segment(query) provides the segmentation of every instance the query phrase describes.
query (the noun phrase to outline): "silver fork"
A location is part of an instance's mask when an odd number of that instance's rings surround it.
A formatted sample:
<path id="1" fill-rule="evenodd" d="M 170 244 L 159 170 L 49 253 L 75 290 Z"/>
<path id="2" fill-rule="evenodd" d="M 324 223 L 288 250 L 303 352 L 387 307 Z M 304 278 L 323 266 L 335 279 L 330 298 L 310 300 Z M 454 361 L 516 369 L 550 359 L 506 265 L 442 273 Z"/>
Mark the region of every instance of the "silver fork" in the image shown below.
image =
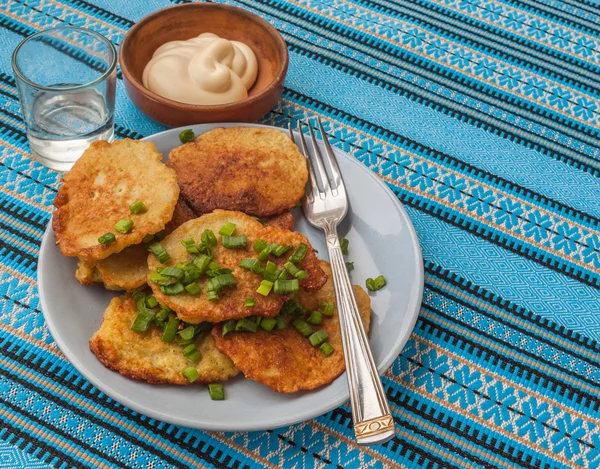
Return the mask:
<path id="1" fill-rule="evenodd" d="M 381 444 L 392 438 L 395 432 L 393 418 L 374 362 L 346 268 L 336 228 L 348 212 L 348 201 L 343 179 L 334 154 L 327 138 L 320 119 L 318 123 L 325 149 L 324 155 L 319 148 L 310 121 L 305 122 L 309 130 L 313 150 L 312 155 L 308 150 L 301 122 L 298 126 L 302 151 L 308 162 L 310 181 L 302 205 L 306 217 L 311 224 L 324 230 L 332 270 L 344 352 L 354 427 L 357 443 L 365 445 Z M 288 125 L 291 139 L 295 141 L 291 121 Z"/>

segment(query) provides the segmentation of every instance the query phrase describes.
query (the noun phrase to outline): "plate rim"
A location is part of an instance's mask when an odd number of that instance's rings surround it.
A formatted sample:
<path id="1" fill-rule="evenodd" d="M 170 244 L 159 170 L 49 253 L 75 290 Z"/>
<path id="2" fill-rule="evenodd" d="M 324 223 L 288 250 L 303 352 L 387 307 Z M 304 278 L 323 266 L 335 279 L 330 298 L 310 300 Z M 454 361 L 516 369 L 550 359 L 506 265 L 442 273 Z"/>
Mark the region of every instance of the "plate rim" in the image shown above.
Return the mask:
<path id="1" fill-rule="evenodd" d="M 67 360 L 79 373 L 99 390 L 116 401 L 132 410 L 147 416 L 170 424 L 208 431 L 263 431 L 296 424 L 318 417 L 340 406 L 350 398 L 348 389 L 339 397 L 305 410 L 303 414 L 294 419 L 288 418 L 273 418 L 269 426 L 260 423 L 250 424 L 239 424 L 215 422 L 209 423 L 177 417 L 149 408 L 106 386 L 93 375 L 86 372 L 87 368 L 69 349 L 68 345 L 55 337 L 60 337 L 51 316 L 47 312 L 47 303 L 43 288 L 41 288 L 41 273 L 45 264 L 44 258 L 39 254 L 36 280 L 42 313 L 47 326 L 56 344 Z M 398 341 L 382 359 L 377 368 L 381 377 L 400 354 L 411 336 L 419 316 L 424 287 L 424 269 L 422 253 L 418 237 L 411 219 L 403 205 L 383 180 L 351 154 L 338 148 L 333 148 L 346 159 L 361 168 L 381 187 L 403 217 L 408 221 L 407 226 L 410 235 L 412 248 L 417 260 L 418 291 L 414 308 L 407 312 L 408 328 L 405 336 Z M 203 133 L 216 127 L 259 127 L 273 129 L 287 133 L 285 128 L 261 124 L 237 122 L 221 122 L 219 123 L 196 124 L 169 129 L 144 137 L 140 141 L 151 141 L 155 138 L 169 134 L 175 135 L 183 130 L 191 128 L 201 129 Z M 52 214 L 43 235 L 39 253 L 47 249 L 52 229 Z M 345 378 L 346 370 L 340 376 Z"/>

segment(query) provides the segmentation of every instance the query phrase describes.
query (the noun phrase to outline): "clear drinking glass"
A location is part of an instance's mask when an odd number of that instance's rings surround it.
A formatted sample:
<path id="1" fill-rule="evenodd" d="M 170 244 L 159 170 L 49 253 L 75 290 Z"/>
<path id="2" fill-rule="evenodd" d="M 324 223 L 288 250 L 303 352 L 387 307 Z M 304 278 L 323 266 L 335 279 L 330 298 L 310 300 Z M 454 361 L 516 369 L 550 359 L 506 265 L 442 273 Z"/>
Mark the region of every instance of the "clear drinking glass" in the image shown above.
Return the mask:
<path id="1" fill-rule="evenodd" d="M 59 170 L 68 170 L 92 142 L 99 140 L 113 141 L 113 129 L 117 52 L 109 40 L 94 31 L 75 27 L 58 27 L 33 34 L 21 42 L 13 53 L 12 62 L 32 155 L 45 166 Z"/>

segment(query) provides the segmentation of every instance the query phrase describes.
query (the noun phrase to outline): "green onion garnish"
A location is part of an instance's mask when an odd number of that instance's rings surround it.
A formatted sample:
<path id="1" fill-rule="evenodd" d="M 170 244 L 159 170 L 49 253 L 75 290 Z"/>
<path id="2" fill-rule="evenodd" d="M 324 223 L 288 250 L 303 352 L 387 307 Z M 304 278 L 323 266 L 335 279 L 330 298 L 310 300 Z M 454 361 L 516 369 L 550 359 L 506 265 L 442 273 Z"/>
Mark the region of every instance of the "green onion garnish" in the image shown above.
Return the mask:
<path id="1" fill-rule="evenodd" d="M 278 330 L 281 330 L 285 328 L 285 321 L 284 317 L 280 314 L 273 318 L 276 320 L 277 326 L 276 326 Z"/>
<path id="2" fill-rule="evenodd" d="M 199 254 L 198 248 L 197 247 L 193 239 L 192 238 L 188 238 L 181 241 L 182 245 L 185 247 L 186 251 L 190 254 Z"/>
<path id="3" fill-rule="evenodd" d="M 238 249 L 245 248 L 247 244 L 247 239 L 245 235 L 238 236 L 222 236 L 222 243 L 225 248 L 230 249 Z"/>
<path id="4" fill-rule="evenodd" d="M 157 273 L 153 273 L 151 274 L 150 275 L 150 281 L 153 283 L 160 285 L 169 285 L 173 283 L 177 280 L 172 277 L 163 276 L 162 274 Z"/>
<path id="5" fill-rule="evenodd" d="M 299 283 L 298 279 L 287 280 L 277 279 L 274 283 L 274 292 L 279 295 L 286 295 L 298 292 L 299 290 Z"/>
<path id="6" fill-rule="evenodd" d="M 262 319 L 260 323 L 260 327 L 264 329 L 265 331 L 270 332 L 274 329 L 273 328 L 277 325 L 277 320 L 273 318 L 262 318 Z"/>
<path id="7" fill-rule="evenodd" d="M 216 293 L 222 289 L 228 287 L 233 287 L 237 285 L 235 277 L 230 273 L 225 274 L 221 275 L 211 278 L 207 281 L 207 290 L 212 291 Z"/>
<path id="8" fill-rule="evenodd" d="M 312 330 L 311 326 L 301 319 L 294 319 L 291 323 L 303 336 L 307 337 L 311 335 L 312 334 Z"/>
<path id="9" fill-rule="evenodd" d="M 172 342 L 177 332 L 179 325 L 179 320 L 175 317 L 171 317 L 168 322 L 164 330 L 163 337 L 160 339 L 164 342 Z"/>
<path id="10" fill-rule="evenodd" d="M 119 232 L 123 234 L 127 233 L 132 229 L 133 225 L 133 221 L 129 219 L 124 219 L 119 221 L 114 225 L 114 229 Z"/>
<path id="11" fill-rule="evenodd" d="M 218 233 L 223 236 L 231 236 L 234 232 L 236 228 L 235 224 L 230 222 L 226 222 L 221 228 Z"/>
<path id="12" fill-rule="evenodd" d="M 161 244 L 157 242 L 150 245 L 148 249 L 151 252 L 156 256 L 160 263 L 164 264 L 165 263 L 170 259 L 170 257 L 166 250 L 163 248 Z"/>
<path id="13" fill-rule="evenodd" d="M 349 241 L 347 238 L 340 238 L 339 240 L 342 253 L 345 255 L 348 253 Z"/>
<path id="14" fill-rule="evenodd" d="M 224 400 L 224 389 L 222 384 L 216 383 L 212 383 L 208 385 L 208 389 L 211 400 Z"/>
<path id="15" fill-rule="evenodd" d="M 206 275 L 210 278 L 213 278 L 222 275 L 227 274 L 231 274 L 233 270 L 226 268 L 217 268 L 215 269 L 206 271 Z"/>
<path id="16" fill-rule="evenodd" d="M 156 299 L 153 295 L 146 297 L 146 304 L 149 308 L 153 308 L 157 306 L 158 305 L 158 301 Z"/>
<path id="17" fill-rule="evenodd" d="M 164 322 L 168 319 L 169 315 L 171 312 L 170 308 L 166 307 L 162 307 L 156 315 L 154 321 L 155 319 L 155 322 L 159 327 L 164 328 Z"/>
<path id="18" fill-rule="evenodd" d="M 249 297 L 245 299 L 245 307 L 254 307 L 255 305 L 255 299 L 251 297 Z"/>
<path id="19" fill-rule="evenodd" d="M 239 267 L 250 270 L 251 271 L 255 273 L 260 273 L 264 270 L 263 269 L 261 262 L 255 259 L 249 258 L 245 258 L 239 263 Z"/>
<path id="20" fill-rule="evenodd" d="M 200 279 L 202 273 L 198 267 L 192 263 L 188 263 L 187 265 L 183 267 L 184 273 L 185 271 L 184 277 L 180 280 L 185 286 Z"/>
<path id="21" fill-rule="evenodd" d="M 277 257 L 281 256 L 286 252 L 292 249 L 294 247 L 290 245 L 288 246 L 282 246 L 275 243 L 271 246 L 271 250 L 273 254 Z"/>
<path id="22" fill-rule="evenodd" d="M 155 232 L 155 236 L 159 241 L 165 238 L 166 236 L 166 231 L 164 230 L 162 230 L 156 233 Z"/>
<path id="23" fill-rule="evenodd" d="M 326 302 L 321 305 L 321 307 L 320 311 L 324 316 L 331 317 L 333 316 L 335 310 L 335 306 L 333 304 L 329 303 Z"/>
<path id="24" fill-rule="evenodd" d="M 346 266 L 348 272 L 352 272 L 350 271 L 354 270 L 354 262 L 347 262 L 349 261 L 345 262 L 345 266 Z"/>
<path id="25" fill-rule="evenodd" d="M 267 296 L 270 292 L 273 286 L 273 282 L 266 280 L 262 280 L 259 287 L 256 291 L 258 293 L 264 296 Z"/>
<path id="26" fill-rule="evenodd" d="M 193 141 L 195 137 L 194 131 L 191 129 L 186 129 L 182 131 L 181 131 L 179 135 L 179 138 L 182 143 L 187 143 Z"/>
<path id="27" fill-rule="evenodd" d="M 145 213 L 147 210 L 147 206 L 143 203 L 145 202 L 137 201 L 130 205 L 130 212 L 133 214 L 138 214 Z"/>
<path id="28" fill-rule="evenodd" d="M 322 314 L 320 311 L 314 310 L 311 314 L 307 320 L 307 322 L 313 325 L 317 325 L 321 324 L 322 318 Z"/>
<path id="29" fill-rule="evenodd" d="M 207 299 L 210 301 L 215 301 L 219 299 L 218 293 L 215 291 L 207 291 Z"/>
<path id="30" fill-rule="evenodd" d="M 172 277 L 178 279 L 176 280 L 180 280 L 184 275 L 185 271 L 177 267 L 166 267 L 161 270 L 160 275 L 168 277 Z"/>
<path id="31" fill-rule="evenodd" d="M 369 291 L 376 291 L 382 288 L 387 284 L 386 280 L 384 276 L 380 275 L 374 279 L 370 278 L 369 277 L 366 281 L 366 286 Z"/>
<path id="32" fill-rule="evenodd" d="M 237 322 L 236 320 L 228 320 L 223 323 L 222 328 L 222 337 L 224 337 L 231 332 L 235 330 Z"/>
<path id="33" fill-rule="evenodd" d="M 296 278 L 301 281 L 302 280 L 306 279 L 308 276 L 308 275 L 305 270 L 301 270 L 296 274 Z"/>
<path id="34" fill-rule="evenodd" d="M 204 254 L 198 254 L 200 255 L 194 257 L 193 260 L 193 264 L 199 269 L 201 274 L 206 270 L 211 262 L 211 258 L 208 256 Z"/>
<path id="35" fill-rule="evenodd" d="M 329 356 L 334 350 L 334 349 L 328 342 L 324 342 L 320 347 L 320 351 L 326 356 Z"/>
<path id="36" fill-rule="evenodd" d="M 182 375 L 191 383 L 195 382 L 198 378 L 199 376 L 198 372 L 196 368 L 192 366 L 186 368 L 182 373 Z"/>
<path id="37" fill-rule="evenodd" d="M 155 235 L 151 234 L 149 234 L 143 237 L 145 238 L 142 239 L 142 243 L 146 244 L 151 242 L 155 239 Z"/>
<path id="38" fill-rule="evenodd" d="M 186 359 L 193 363 L 197 363 L 199 362 L 201 358 L 201 354 L 194 344 L 190 344 L 183 349 L 183 353 Z"/>
<path id="39" fill-rule="evenodd" d="M 155 312 L 149 309 L 145 309 L 139 312 L 131 327 L 134 332 L 141 333 L 146 332 L 150 324 L 155 316 Z"/>
<path id="40" fill-rule="evenodd" d="M 185 290 L 191 295 L 196 295 L 200 293 L 201 292 L 201 288 L 199 284 L 195 282 L 193 282 L 185 286 Z"/>
<path id="41" fill-rule="evenodd" d="M 265 248 L 259 253 L 258 258 L 258 259 L 262 261 L 266 259 L 267 259 L 271 252 L 271 250 L 270 246 L 268 246 Z"/>
<path id="42" fill-rule="evenodd" d="M 175 295 L 182 293 L 184 290 L 184 286 L 179 282 L 177 282 L 170 285 L 162 285 L 160 288 L 162 293 L 168 296 Z"/>
<path id="43" fill-rule="evenodd" d="M 329 339 L 328 333 L 325 330 L 321 329 L 309 336 L 309 340 L 312 345 L 316 347 L 325 342 Z"/>
<path id="44" fill-rule="evenodd" d="M 211 260 L 208 266 L 208 270 L 215 270 L 220 269 L 220 266 L 215 262 Z"/>
<path id="45" fill-rule="evenodd" d="M 275 273 L 278 269 L 277 270 L 277 265 L 270 261 L 268 261 L 266 265 L 265 270 L 270 273 Z"/>
<path id="46" fill-rule="evenodd" d="M 254 320 L 257 326 L 260 325 L 261 322 L 263 318 L 261 316 L 255 315 L 257 316 L 251 316 L 247 318 L 253 320 Z"/>
<path id="47" fill-rule="evenodd" d="M 132 297 L 136 303 L 137 305 L 137 303 L 140 299 L 145 298 L 145 296 L 142 292 L 138 291 L 134 291 L 132 294 Z"/>
<path id="48" fill-rule="evenodd" d="M 307 312 L 306 308 L 305 308 L 299 303 L 293 299 L 289 299 L 283 304 L 279 314 L 283 316 L 290 315 L 294 317 L 299 317 L 304 316 Z"/>
<path id="49" fill-rule="evenodd" d="M 253 246 L 254 251 L 255 251 L 258 253 L 262 252 L 265 248 L 269 247 L 269 244 L 265 241 L 259 238 L 259 239 L 256 240 Z"/>
<path id="50" fill-rule="evenodd" d="M 257 327 L 258 327 L 257 323 L 253 320 L 249 318 L 245 318 L 238 320 L 234 331 L 252 332 L 252 333 L 257 331 Z"/>
<path id="51" fill-rule="evenodd" d="M 300 262 L 305 256 L 307 252 L 308 248 L 308 247 L 305 243 L 301 243 L 296 249 L 292 255 L 290 256 L 289 261 L 296 264 Z"/>
<path id="52" fill-rule="evenodd" d="M 101 244 L 106 245 L 110 244 L 116 241 L 116 236 L 112 233 L 106 233 L 98 238 L 98 242 Z"/>
<path id="53" fill-rule="evenodd" d="M 284 268 L 294 277 L 296 277 L 296 274 L 301 271 L 291 262 L 289 261 L 284 264 Z"/>
<path id="54" fill-rule="evenodd" d="M 188 326 L 177 333 L 177 336 L 183 340 L 191 340 L 194 338 L 195 330 L 194 326 Z"/>
<path id="55" fill-rule="evenodd" d="M 201 240 L 204 244 L 208 244 L 212 246 L 216 246 L 217 244 L 217 240 L 215 235 L 213 231 L 209 229 L 205 229 L 201 235 Z"/>

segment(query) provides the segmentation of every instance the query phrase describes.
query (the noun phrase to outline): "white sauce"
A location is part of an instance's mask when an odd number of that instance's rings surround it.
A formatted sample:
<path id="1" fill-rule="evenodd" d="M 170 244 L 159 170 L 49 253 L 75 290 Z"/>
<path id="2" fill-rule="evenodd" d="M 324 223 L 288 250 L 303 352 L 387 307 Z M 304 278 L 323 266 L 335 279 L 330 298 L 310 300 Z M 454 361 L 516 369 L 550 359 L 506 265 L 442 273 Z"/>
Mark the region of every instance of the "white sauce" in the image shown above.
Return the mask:
<path id="1" fill-rule="evenodd" d="M 189 104 L 204 105 L 226 104 L 247 98 L 249 90 L 256 80 L 258 70 L 256 56 L 248 46 L 238 41 L 229 41 L 211 33 L 202 33 L 198 37 L 183 41 L 174 41 L 164 44 L 155 51 L 152 58 L 145 68 L 143 74 L 143 82 L 144 86 L 159 95 L 172 100 Z"/>

